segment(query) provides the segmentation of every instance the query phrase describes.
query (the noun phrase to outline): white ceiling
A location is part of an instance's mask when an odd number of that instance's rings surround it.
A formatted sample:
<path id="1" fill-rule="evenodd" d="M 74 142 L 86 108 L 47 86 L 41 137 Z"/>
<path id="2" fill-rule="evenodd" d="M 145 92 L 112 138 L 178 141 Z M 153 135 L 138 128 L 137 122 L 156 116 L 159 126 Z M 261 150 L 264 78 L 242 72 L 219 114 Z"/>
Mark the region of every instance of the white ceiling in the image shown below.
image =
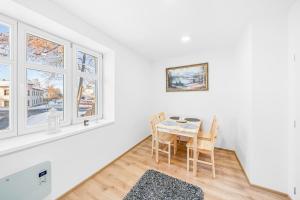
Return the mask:
<path id="1" fill-rule="evenodd" d="M 157 60 L 169 57 L 184 55 L 207 49 L 218 48 L 232 46 L 236 41 L 243 28 L 250 20 L 259 16 L 263 16 L 267 12 L 280 12 L 287 9 L 294 0 L 83 0 L 52 0 L 52 1 L 83 20 L 107 34 L 111 37 L 151 60 Z M 185 44 L 181 43 L 180 38 L 184 35 L 190 35 L 191 41 Z"/>

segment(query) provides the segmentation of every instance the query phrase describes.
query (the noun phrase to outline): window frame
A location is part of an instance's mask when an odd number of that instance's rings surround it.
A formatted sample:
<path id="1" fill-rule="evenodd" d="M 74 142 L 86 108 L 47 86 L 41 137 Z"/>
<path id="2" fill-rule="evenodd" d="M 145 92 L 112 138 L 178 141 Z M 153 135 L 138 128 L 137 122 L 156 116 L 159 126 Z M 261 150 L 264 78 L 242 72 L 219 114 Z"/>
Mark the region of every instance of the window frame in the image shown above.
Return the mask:
<path id="1" fill-rule="evenodd" d="M 64 101 L 64 119 L 60 125 L 62 126 L 66 126 L 71 124 L 71 98 L 71 91 L 66 89 L 70 87 L 70 84 L 72 79 L 71 66 L 71 43 L 67 40 L 62 39 L 52 34 L 46 32 L 39 29 L 23 23 L 19 22 L 18 25 L 18 74 L 19 86 L 20 90 L 18 94 L 18 135 L 22 135 L 43 130 L 47 131 L 47 123 L 46 123 L 29 127 L 27 124 L 27 103 L 28 97 L 27 92 L 27 69 L 37 70 L 41 71 L 54 73 L 63 75 Z M 64 46 L 64 63 L 63 68 L 52 66 L 40 64 L 34 64 L 27 61 L 27 57 L 26 53 L 27 47 L 27 33 L 59 44 Z"/>
<path id="2" fill-rule="evenodd" d="M 10 137 L 17 136 L 17 115 L 16 117 L 17 109 L 17 21 L 10 18 L 2 15 L 0 13 L 0 23 L 10 28 L 10 39 L 9 43 L 10 47 L 9 52 L 9 56 L 10 57 L 6 58 L 0 56 L 0 63 L 6 65 L 10 66 L 10 72 L 9 103 L 9 125 L 8 129 L 6 129 L 0 130 L 0 139 Z"/>
<path id="3" fill-rule="evenodd" d="M 9 17 L 4 16 L 0 14 L 0 22 L 4 25 L 10 27 L 10 53 L 8 58 L 0 57 L 0 63 L 9 65 L 10 69 L 9 108 L 9 129 L 0 130 L 0 139 L 19 136 L 32 133 L 43 132 L 47 132 L 48 128 L 48 124 L 47 123 L 31 126 L 27 124 L 27 111 L 28 103 L 32 104 L 33 99 L 28 99 L 28 92 L 30 92 L 27 88 L 27 69 L 39 70 L 42 71 L 62 74 L 64 78 L 64 104 L 64 119 L 60 126 L 62 127 L 75 125 L 82 122 L 87 119 L 90 120 L 99 120 L 103 119 L 103 89 L 104 85 L 103 80 L 103 53 L 92 48 L 83 47 L 82 45 L 74 44 L 72 41 L 61 38 L 57 35 L 48 32 L 32 26 Z M 64 46 L 64 63 L 63 68 L 41 64 L 32 64 L 31 62 L 27 62 L 27 57 L 26 53 L 27 47 L 27 34 L 31 34 L 38 37 L 57 43 Z M 91 80 L 95 80 L 96 88 L 95 94 L 96 98 L 96 115 L 84 117 L 77 117 L 77 103 L 76 99 L 78 86 L 78 80 L 80 77 Z M 96 74 L 85 72 L 79 72 L 77 64 L 77 59 L 76 54 L 78 50 L 97 58 L 97 63 Z M 39 92 L 35 93 L 36 97 Z M 36 101 L 40 102 L 40 98 Z"/>
<path id="4" fill-rule="evenodd" d="M 85 120 L 98 120 L 103 119 L 103 54 L 84 47 L 80 45 L 76 44 L 72 44 L 72 48 L 73 53 L 72 56 L 73 63 L 72 61 L 73 77 L 73 105 L 72 109 L 73 113 L 72 123 L 75 124 L 81 123 Z M 81 77 L 90 80 L 95 80 L 96 84 L 96 108 L 97 114 L 92 116 L 80 117 L 77 116 L 77 101 L 76 103 L 78 84 L 78 78 L 80 78 Z M 93 56 L 97 58 L 97 64 L 96 73 L 94 74 L 87 72 L 80 72 L 77 67 L 77 51 L 82 51 L 82 52 Z"/>

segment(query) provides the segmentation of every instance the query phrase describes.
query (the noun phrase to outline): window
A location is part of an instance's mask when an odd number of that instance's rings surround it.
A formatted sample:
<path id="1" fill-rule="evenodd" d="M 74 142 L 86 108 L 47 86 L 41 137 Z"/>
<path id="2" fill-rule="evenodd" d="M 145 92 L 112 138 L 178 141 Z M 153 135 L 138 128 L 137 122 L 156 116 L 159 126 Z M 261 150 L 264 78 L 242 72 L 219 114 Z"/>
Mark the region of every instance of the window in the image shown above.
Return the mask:
<path id="1" fill-rule="evenodd" d="M 6 102 L 9 102 L 10 100 L 9 95 L 8 98 L 5 91 L 10 88 L 11 78 L 11 73 L 10 75 L 11 70 L 11 66 L 6 64 L 0 64 L 0 130 L 5 130 L 9 128 L 10 123 L 10 119 L 9 115 L 10 113 L 10 109 Z"/>
<path id="2" fill-rule="evenodd" d="M 19 109 L 19 113 L 25 113 L 21 118 L 19 124 L 20 129 L 24 134 L 40 130 L 45 130 L 47 127 L 49 109 L 54 108 L 60 116 L 61 124 L 66 125 L 70 124 L 71 109 L 66 106 L 71 105 L 69 97 L 71 93 L 66 89 L 71 76 L 69 59 L 68 58 L 71 46 L 69 42 L 56 37 L 29 26 L 21 24 L 19 26 L 19 74 L 20 76 L 19 81 L 24 83 L 25 91 L 28 91 L 26 96 L 22 90 L 19 91 Z M 27 103 L 31 100 L 31 104 Z"/>
<path id="3" fill-rule="evenodd" d="M 102 62 L 103 58 L 102 54 L 80 46 L 40 30 L 0 15 L 0 138 L 4 138 L 19 135 L 40 131 L 47 131 L 48 114 L 50 109 L 54 108 L 60 117 L 61 125 L 65 126 L 81 122 L 85 119 L 102 119 Z"/>
<path id="4" fill-rule="evenodd" d="M 59 73 L 54 73 L 50 72 L 26 68 L 26 82 L 28 83 L 28 87 L 33 90 L 34 96 L 33 105 L 27 107 L 27 126 L 34 126 L 40 124 L 47 123 L 48 117 L 48 113 L 50 108 L 55 108 L 60 115 L 61 120 L 63 120 L 64 112 L 64 103 L 63 105 L 64 99 L 64 75 Z M 43 90 L 46 95 L 42 95 L 45 99 L 44 104 L 39 104 L 39 98 L 37 90 Z"/>
<path id="5" fill-rule="evenodd" d="M 74 96 L 75 101 L 74 109 L 77 113 L 74 113 L 74 121 L 81 121 L 87 118 L 93 119 L 94 118 L 102 118 L 102 104 L 101 89 L 100 85 L 102 74 L 101 75 L 102 69 L 102 55 L 98 53 L 92 51 L 76 45 L 73 49 L 73 56 L 75 65 L 74 69 L 75 73 L 74 80 L 75 91 Z"/>
<path id="6" fill-rule="evenodd" d="M 6 17 L 0 15 L 0 138 L 8 137 L 16 135 L 16 119 L 15 115 L 16 107 L 16 95 L 11 91 L 16 89 L 16 56 L 16 38 L 17 40 L 16 32 L 16 28 L 17 24 L 16 21 L 10 19 Z"/>

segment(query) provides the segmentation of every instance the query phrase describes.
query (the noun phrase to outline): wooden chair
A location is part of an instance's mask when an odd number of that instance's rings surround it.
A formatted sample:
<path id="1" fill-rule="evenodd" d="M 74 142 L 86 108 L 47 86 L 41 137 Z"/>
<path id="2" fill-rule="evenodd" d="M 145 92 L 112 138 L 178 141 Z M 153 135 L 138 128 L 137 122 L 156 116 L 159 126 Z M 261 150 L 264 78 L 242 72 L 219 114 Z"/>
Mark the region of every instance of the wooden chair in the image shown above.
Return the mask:
<path id="1" fill-rule="evenodd" d="M 204 164 L 211 165 L 212 167 L 213 178 L 215 178 L 215 169 L 214 152 L 214 148 L 217 136 L 217 132 L 218 128 L 216 117 L 214 116 L 209 133 L 210 134 L 204 134 L 199 127 L 197 145 L 198 147 L 197 148 L 198 152 L 193 152 L 193 140 L 189 140 L 187 143 L 187 170 L 188 172 L 190 167 L 189 166 L 191 160 L 192 162 L 192 155 L 190 158 L 190 152 L 195 153 L 200 153 L 209 154 L 211 158 L 211 162 L 206 161 L 202 160 L 197 160 L 197 162 Z"/>
<path id="2" fill-rule="evenodd" d="M 159 120 L 160 122 L 166 120 L 166 116 L 164 112 L 160 112 L 158 115 Z M 175 142 L 180 142 L 181 141 L 181 137 L 180 136 L 176 136 L 177 141 Z M 174 154 L 175 156 L 176 151 Z"/>
<path id="3" fill-rule="evenodd" d="M 210 142 L 211 138 L 211 131 L 210 133 L 213 124 L 211 124 L 211 127 L 209 132 L 207 132 L 203 131 L 202 126 L 202 125 L 201 123 L 200 132 L 198 134 L 198 138 L 202 139 L 203 140 L 209 140 Z M 214 120 L 216 124 L 216 116 L 214 116 L 213 119 L 212 123 L 214 123 Z M 217 136 L 217 134 L 215 137 L 215 141 Z"/>
<path id="4" fill-rule="evenodd" d="M 158 115 L 159 121 L 164 121 L 166 118 L 166 116 L 164 112 L 160 112 Z"/>
<path id="5" fill-rule="evenodd" d="M 160 134 L 157 130 L 156 126 L 160 121 L 158 117 L 158 115 L 156 115 L 152 117 L 151 116 L 150 123 L 152 138 L 152 157 L 155 147 L 155 142 L 158 142 L 158 151 L 164 153 L 168 154 L 168 164 L 170 164 L 171 156 L 171 146 L 173 146 L 174 150 L 174 156 L 176 153 L 177 149 L 177 145 L 176 136 L 171 134 L 166 133 L 162 133 Z M 158 141 L 155 140 L 155 134 L 158 134 Z M 160 144 L 166 147 L 162 148 L 164 149 L 160 149 Z"/>

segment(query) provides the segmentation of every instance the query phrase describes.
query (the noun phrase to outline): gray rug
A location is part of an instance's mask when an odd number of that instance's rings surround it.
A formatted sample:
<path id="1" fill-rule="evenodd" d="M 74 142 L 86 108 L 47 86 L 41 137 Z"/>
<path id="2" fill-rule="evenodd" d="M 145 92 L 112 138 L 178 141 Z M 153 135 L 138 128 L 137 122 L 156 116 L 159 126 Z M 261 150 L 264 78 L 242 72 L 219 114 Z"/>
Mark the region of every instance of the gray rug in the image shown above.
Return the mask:
<path id="1" fill-rule="evenodd" d="M 183 200 L 203 200 L 204 196 L 203 191 L 198 187 L 180 180 L 169 176 L 154 170 L 147 170 L 137 183 L 126 196 L 123 200 Z"/>

